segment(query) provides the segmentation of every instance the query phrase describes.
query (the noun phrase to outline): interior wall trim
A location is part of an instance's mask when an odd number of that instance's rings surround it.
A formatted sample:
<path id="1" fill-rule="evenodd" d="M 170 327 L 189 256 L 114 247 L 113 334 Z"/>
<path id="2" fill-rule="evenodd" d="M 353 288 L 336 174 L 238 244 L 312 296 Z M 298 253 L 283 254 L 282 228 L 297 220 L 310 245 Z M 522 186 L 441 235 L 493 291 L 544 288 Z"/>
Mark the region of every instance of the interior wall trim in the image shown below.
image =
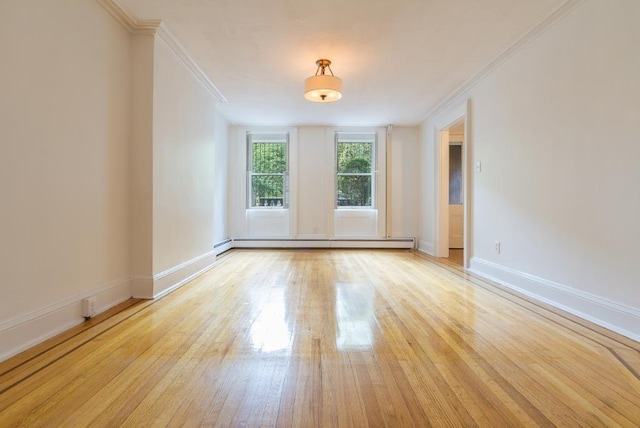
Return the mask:
<path id="1" fill-rule="evenodd" d="M 542 34 L 555 23 L 562 18 L 567 15 L 585 0 L 567 0 L 549 15 L 545 19 L 508 47 L 486 66 L 479 71 L 436 105 L 423 117 L 423 122 L 432 117 L 444 111 L 465 97 L 467 92 L 483 80 L 510 58 Z"/>
<path id="2" fill-rule="evenodd" d="M 640 309 L 633 307 L 561 284 L 475 257 L 471 259 L 469 271 L 521 293 L 623 335 L 636 341 L 640 341 L 640 334 L 637 329 L 640 324 Z"/>
<path id="3" fill-rule="evenodd" d="M 157 19 L 150 19 L 142 20 L 135 17 L 132 12 L 117 0 L 96 0 L 104 9 L 127 29 L 132 34 L 138 35 L 140 34 L 157 36 L 163 40 L 177 56 L 180 60 L 190 71 L 194 76 L 214 97 L 217 103 L 227 103 L 226 99 L 209 78 L 196 63 L 186 49 L 170 31 L 162 21 Z"/>
<path id="4" fill-rule="evenodd" d="M 428 255 L 436 257 L 435 252 L 435 246 L 433 242 L 429 242 L 424 240 L 419 240 L 418 247 L 418 251 L 422 252 Z"/>
<path id="5" fill-rule="evenodd" d="M 214 245 L 214 250 L 217 256 L 233 248 L 233 243 L 232 239 L 228 238 L 224 240 L 215 244 Z"/>
<path id="6" fill-rule="evenodd" d="M 216 251 L 213 250 L 172 267 L 153 276 L 153 294 L 152 298 L 157 298 L 169 293 L 212 268 L 216 260 Z"/>
<path id="7" fill-rule="evenodd" d="M 329 239 L 260 239 L 245 238 L 241 239 L 234 239 L 232 248 L 371 248 L 369 249 L 382 248 L 413 249 L 415 245 L 415 240 L 411 238 L 375 239 L 347 239 L 343 238 Z"/>
<path id="8" fill-rule="evenodd" d="M 135 276 L 131 278 L 131 289 L 133 298 L 148 299 L 153 299 L 153 288 L 154 280 L 152 276 Z"/>
<path id="9" fill-rule="evenodd" d="M 232 239 L 228 238 L 222 241 L 218 242 L 219 243 L 214 244 L 214 248 L 217 248 L 223 246 L 232 242 Z"/>
<path id="10" fill-rule="evenodd" d="M 132 34 L 142 34 L 155 35 L 157 28 L 161 25 L 161 20 L 155 19 L 148 19 L 142 20 L 135 17 L 132 12 L 118 1 L 116 0 L 96 0 L 107 12 L 119 22 Z"/>
<path id="11" fill-rule="evenodd" d="M 172 50 L 186 67 L 187 67 L 194 76 L 216 100 L 217 103 L 227 103 L 227 100 L 224 96 L 212 82 L 209 78 L 193 59 L 186 49 L 172 33 L 171 33 L 163 22 L 157 28 L 156 33 Z"/>
<path id="12" fill-rule="evenodd" d="M 194 258 L 179 264 L 172 267 L 154 275 L 152 280 L 156 281 L 160 280 L 175 273 L 201 261 L 216 255 L 213 250 L 208 252 Z"/>
<path id="13" fill-rule="evenodd" d="M 95 296 L 97 313 L 103 312 L 131 298 L 131 279 L 127 277 L 111 281 L 84 292 L 54 303 L 37 310 L 6 321 L 0 324 L 0 362 L 69 329 L 84 322 L 82 314 L 82 299 Z"/>

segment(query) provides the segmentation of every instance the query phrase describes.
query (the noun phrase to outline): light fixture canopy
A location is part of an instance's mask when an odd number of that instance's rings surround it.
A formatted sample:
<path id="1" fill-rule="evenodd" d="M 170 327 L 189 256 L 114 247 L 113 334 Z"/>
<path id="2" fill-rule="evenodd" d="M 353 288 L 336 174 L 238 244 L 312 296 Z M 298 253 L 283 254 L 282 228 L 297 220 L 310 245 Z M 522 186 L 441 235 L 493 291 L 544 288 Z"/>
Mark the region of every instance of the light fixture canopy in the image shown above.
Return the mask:
<path id="1" fill-rule="evenodd" d="M 343 85 L 342 80 L 334 75 L 330 67 L 331 61 L 327 59 L 320 59 L 316 61 L 317 69 L 315 75 L 305 80 L 305 98 L 310 101 L 324 103 L 338 101 L 342 96 Z M 326 74 L 326 70 L 330 71 L 330 75 Z"/>

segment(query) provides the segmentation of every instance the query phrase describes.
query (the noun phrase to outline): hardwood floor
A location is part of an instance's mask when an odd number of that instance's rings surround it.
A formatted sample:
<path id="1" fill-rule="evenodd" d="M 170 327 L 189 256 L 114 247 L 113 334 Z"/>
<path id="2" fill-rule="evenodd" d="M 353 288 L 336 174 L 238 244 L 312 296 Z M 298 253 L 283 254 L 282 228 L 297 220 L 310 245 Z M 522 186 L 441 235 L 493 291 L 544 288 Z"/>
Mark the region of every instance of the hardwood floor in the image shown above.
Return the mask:
<path id="1" fill-rule="evenodd" d="M 453 263 L 462 266 L 464 265 L 463 256 L 463 249 L 450 249 L 449 251 L 449 255 L 448 260 Z"/>
<path id="2" fill-rule="evenodd" d="M 357 426 L 474 426 L 497 427 L 538 426 L 640 426 L 640 344 L 536 302 L 526 300 L 466 273 L 452 263 L 437 263 L 434 259 L 406 250 L 235 250 L 222 257 L 211 271 L 161 299 L 129 303 L 10 360 L 0 364 L 0 426 L 108 427 L 121 426 Z"/>

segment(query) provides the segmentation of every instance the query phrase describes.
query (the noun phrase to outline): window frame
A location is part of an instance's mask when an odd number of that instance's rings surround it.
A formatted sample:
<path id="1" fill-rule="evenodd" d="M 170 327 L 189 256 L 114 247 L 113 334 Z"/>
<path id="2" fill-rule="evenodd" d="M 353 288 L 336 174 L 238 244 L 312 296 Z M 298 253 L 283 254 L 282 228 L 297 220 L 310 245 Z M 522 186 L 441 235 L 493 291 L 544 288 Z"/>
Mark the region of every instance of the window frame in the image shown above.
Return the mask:
<path id="1" fill-rule="evenodd" d="M 377 149 L 378 137 L 377 132 L 352 132 L 336 131 L 334 138 L 334 150 L 335 154 L 334 163 L 334 176 L 335 180 L 334 197 L 334 205 L 335 209 L 376 209 L 377 203 L 377 182 L 376 178 L 377 172 Z M 371 146 L 371 164 L 369 173 L 342 173 L 338 171 L 338 160 L 339 146 L 342 143 L 369 143 Z M 371 176 L 371 182 L 370 197 L 371 205 L 339 205 L 339 176 Z"/>
<path id="2" fill-rule="evenodd" d="M 288 209 L 290 204 L 289 180 L 290 160 L 290 141 L 289 132 L 255 132 L 247 131 L 247 163 L 247 182 L 246 187 L 247 191 L 246 204 L 247 209 Z M 253 147 L 255 143 L 264 144 L 285 144 L 285 167 L 283 172 L 273 173 L 258 173 L 254 172 L 254 152 Z M 282 177 L 283 185 L 282 205 L 278 206 L 267 205 L 269 206 L 254 205 L 253 176 L 265 176 Z"/>

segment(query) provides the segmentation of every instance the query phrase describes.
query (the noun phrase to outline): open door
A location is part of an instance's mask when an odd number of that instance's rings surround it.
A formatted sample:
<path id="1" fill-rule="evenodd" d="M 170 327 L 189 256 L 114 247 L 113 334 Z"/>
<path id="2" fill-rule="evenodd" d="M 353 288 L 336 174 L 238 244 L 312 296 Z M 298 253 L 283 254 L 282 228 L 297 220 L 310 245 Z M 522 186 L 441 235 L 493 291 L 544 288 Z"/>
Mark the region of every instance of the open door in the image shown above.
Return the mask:
<path id="1" fill-rule="evenodd" d="M 450 130 L 449 147 L 449 249 L 463 249 L 464 245 L 464 216 L 463 193 L 462 147 L 462 140 L 458 141 L 457 135 Z"/>
<path id="2" fill-rule="evenodd" d="M 466 157 L 465 128 L 466 116 L 463 115 L 456 120 L 436 129 L 439 140 L 439 158 L 438 171 L 439 181 L 438 214 L 438 257 L 444 257 L 455 263 L 466 267 L 466 238 L 467 227 L 466 216 L 467 210 L 465 206 L 466 196 L 466 184 L 465 173 Z"/>

